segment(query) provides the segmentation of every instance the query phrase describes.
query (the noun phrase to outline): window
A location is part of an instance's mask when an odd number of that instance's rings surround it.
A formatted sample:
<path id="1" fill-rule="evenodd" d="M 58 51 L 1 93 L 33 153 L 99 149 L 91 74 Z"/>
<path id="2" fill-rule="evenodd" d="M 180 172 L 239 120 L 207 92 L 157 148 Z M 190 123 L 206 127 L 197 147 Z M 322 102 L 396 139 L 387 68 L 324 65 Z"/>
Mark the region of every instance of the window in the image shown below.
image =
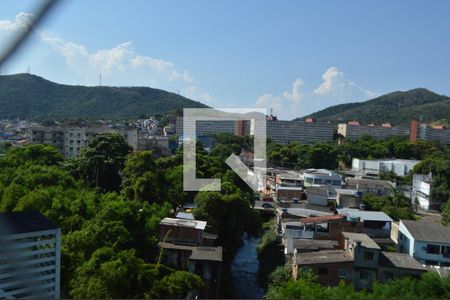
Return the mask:
<path id="1" fill-rule="evenodd" d="M 314 179 L 314 184 L 322 184 L 322 180 L 320 179 Z"/>
<path id="2" fill-rule="evenodd" d="M 364 251 L 364 259 L 367 260 L 373 260 L 374 254 L 373 252 L 368 251 Z"/>
<path id="3" fill-rule="evenodd" d="M 333 180 L 333 185 L 337 186 L 341 185 L 341 181 L 339 180 Z"/>
<path id="4" fill-rule="evenodd" d="M 328 273 L 328 268 L 324 267 L 319 267 L 318 270 L 318 274 L 321 275 L 327 275 Z"/>
<path id="5" fill-rule="evenodd" d="M 339 269 L 338 272 L 338 277 L 340 278 L 344 278 L 345 280 L 348 276 L 348 270 L 344 269 Z"/>
<path id="6" fill-rule="evenodd" d="M 426 248 L 426 252 L 429 254 L 439 254 L 440 252 L 440 247 L 441 246 L 437 245 L 428 244 Z"/>
<path id="7" fill-rule="evenodd" d="M 306 179 L 306 183 L 308 183 L 312 184 L 313 183 L 313 179 L 308 177 Z"/>
<path id="8" fill-rule="evenodd" d="M 450 246 L 443 246 L 443 248 L 442 253 L 444 257 L 450 257 Z"/>

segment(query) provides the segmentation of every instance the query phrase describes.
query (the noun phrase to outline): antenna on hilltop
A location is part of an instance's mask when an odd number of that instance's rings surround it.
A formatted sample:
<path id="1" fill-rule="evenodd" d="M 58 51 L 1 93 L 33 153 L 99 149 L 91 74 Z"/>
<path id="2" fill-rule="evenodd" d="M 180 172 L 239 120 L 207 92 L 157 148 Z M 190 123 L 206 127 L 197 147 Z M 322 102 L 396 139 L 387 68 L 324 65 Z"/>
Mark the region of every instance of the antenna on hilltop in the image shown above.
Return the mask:
<path id="1" fill-rule="evenodd" d="M 30 74 L 30 70 L 31 70 L 30 66 L 27 66 L 27 73 Z"/>
<path id="2" fill-rule="evenodd" d="M 99 76 L 99 86 L 102 86 L 102 76 L 100 71 Z"/>

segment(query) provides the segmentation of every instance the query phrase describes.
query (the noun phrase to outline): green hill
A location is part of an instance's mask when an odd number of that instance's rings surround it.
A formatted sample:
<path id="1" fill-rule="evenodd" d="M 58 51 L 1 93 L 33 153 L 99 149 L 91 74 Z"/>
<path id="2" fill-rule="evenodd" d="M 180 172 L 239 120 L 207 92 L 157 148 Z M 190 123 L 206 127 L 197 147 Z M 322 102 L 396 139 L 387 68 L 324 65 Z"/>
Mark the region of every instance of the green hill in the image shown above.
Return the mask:
<path id="1" fill-rule="evenodd" d="M 0 118 L 42 119 L 51 118 L 82 118 L 93 119 L 102 118 L 111 119 L 134 118 L 144 114 L 162 113 L 185 108 L 202 108 L 206 105 L 167 91 L 146 87 L 109 87 L 103 86 L 89 87 L 58 84 L 30 74 L 0 75 Z"/>
<path id="2" fill-rule="evenodd" d="M 430 122 L 439 120 L 447 124 L 450 120 L 450 97 L 439 95 L 423 88 L 419 88 L 403 92 L 399 91 L 387 94 L 364 102 L 343 104 L 329 107 L 305 117 L 312 117 L 322 121 L 329 121 L 336 122 L 352 120 L 358 120 L 364 124 L 371 123 L 391 122 L 397 125 L 408 125 L 411 119 L 415 119 Z"/>

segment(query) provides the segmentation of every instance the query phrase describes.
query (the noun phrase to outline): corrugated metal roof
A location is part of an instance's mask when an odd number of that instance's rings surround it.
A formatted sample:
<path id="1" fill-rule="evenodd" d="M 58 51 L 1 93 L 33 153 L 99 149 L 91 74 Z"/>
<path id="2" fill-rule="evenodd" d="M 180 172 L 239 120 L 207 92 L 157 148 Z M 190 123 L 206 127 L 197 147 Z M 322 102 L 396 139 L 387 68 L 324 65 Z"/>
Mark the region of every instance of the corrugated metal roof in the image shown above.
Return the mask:
<path id="1" fill-rule="evenodd" d="M 393 222 L 393 219 L 389 217 L 386 213 L 379 211 L 366 211 L 355 209 L 345 208 L 341 208 L 343 209 L 337 209 L 337 212 L 342 215 L 345 216 L 359 217 L 361 220 L 366 221 L 376 221 Z"/>
<path id="2" fill-rule="evenodd" d="M 415 240 L 421 241 L 441 243 L 445 243 L 450 244 L 450 227 L 445 226 L 439 223 L 435 223 L 427 221 L 419 221 L 405 220 L 401 220 L 400 223 L 402 223 L 411 234 Z"/>
<path id="3" fill-rule="evenodd" d="M 426 271 L 427 269 L 415 259 L 407 254 L 403 253 L 387 252 L 381 252 L 380 259 L 380 265 L 384 267 L 389 267 L 407 269 L 412 269 L 422 271 Z"/>

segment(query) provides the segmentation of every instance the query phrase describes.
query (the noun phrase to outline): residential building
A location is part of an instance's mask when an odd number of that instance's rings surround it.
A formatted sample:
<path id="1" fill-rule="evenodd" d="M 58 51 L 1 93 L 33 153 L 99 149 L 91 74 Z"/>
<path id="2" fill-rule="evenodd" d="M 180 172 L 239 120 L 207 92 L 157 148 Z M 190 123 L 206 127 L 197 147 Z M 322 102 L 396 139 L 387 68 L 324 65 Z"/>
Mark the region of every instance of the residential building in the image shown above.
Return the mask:
<path id="1" fill-rule="evenodd" d="M 216 245 L 217 235 L 206 232 L 207 221 L 191 220 L 188 215 L 179 215 L 187 219 L 169 218 L 164 218 L 160 223 L 160 241 L 158 244 L 163 252 L 163 262 L 167 265 L 180 270 L 185 270 L 198 275 L 202 278 L 205 283 L 200 296 L 207 298 L 215 298 L 220 297 L 220 284 L 222 268 L 222 247 Z"/>
<path id="2" fill-rule="evenodd" d="M 316 122 L 313 120 L 307 122 L 297 119 L 289 121 L 285 120 L 278 120 L 276 119 L 272 121 L 268 120 L 266 123 L 266 128 L 267 138 L 271 139 L 274 143 L 283 144 L 289 144 L 293 142 L 298 142 L 302 144 L 312 144 L 321 142 L 332 141 L 333 139 L 335 129 L 335 125 L 333 124 L 321 122 Z"/>
<path id="3" fill-rule="evenodd" d="M 169 145 L 169 138 L 164 136 L 148 136 L 138 135 L 137 146 L 136 151 L 152 151 L 154 155 L 159 156 L 166 156 L 171 154 L 171 151 Z"/>
<path id="4" fill-rule="evenodd" d="M 299 233 L 296 231 L 303 230 L 302 225 L 298 222 L 302 219 L 311 217 L 322 216 L 329 216 L 334 214 L 329 210 L 319 210 L 303 208 L 282 208 L 278 207 L 275 211 L 278 233 L 282 234 L 283 236 L 287 234 L 295 236 L 299 238 L 302 236 L 305 236 L 304 233 Z"/>
<path id="5" fill-rule="evenodd" d="M 352 177 L 346 177 L 345 180 L 345 188 L 357 190 L 359 192 L 363 195 L 369 193 L 379 196 L 391 195 L 393 192 L 396 184 L 391 182 L 387 180 L 367 179 Z"/>
<path id="6" fill-rule="evenodd" d="M 295 249 L 293 255 L 292 274 L 294 278 L 301 276 L 300 270 L 314 272 L 317 276 L 319 283 L 330 286 L 338 285 L 341 280 L 351 283 L 357 289 L 370 289 L 375 281 L 384 283 L 394 279 L 406 276 L 415 277 L 419 277 L 421 273 L 426 272 L 426 268 L 413 258 L 408 255 L 401 253 L 384 252 L 375 241 L 365 234 L 343 232 L 342 237 L 343 241 L 341 249 L 327 250 L 317 250 L 313 252 L 301 252 Z M 320 249 L 318 246 L 313 249 Z"/>
<path id="7" fill-rule="evenodd" d="M 414 143 L 419 140 L 436 141 L 441 143 L 446 144 L 450 143 L 450 129 L 448 129 L 442 125 L 437 125 L 423 124 L 418 121 L 414 120 L 410 122 L 410 143 Z"/>
<path id="8" fill-rule="evenodd" d="M 235 120 L 205 120 L 193 121 L 189 120 L 185 125 L 192 129 L 195 125 L 195 130 L 196 136 L 211 136 L 215 133 L 222 133 L 235 134 Z M 181 116 L 176 119 L 176 134 L 184 138 L 183 133 L 184 120 Z M 192 137 L 185 137 L 188 138 L 194 138 Z"/>
<path id="9" fill-rule="evenodd" d="M 375 139 L 382 139 L 394 136 L 405 136 L 405 137 L 409 135 L 409 128 L 405 127 L 394 127 L 389 123 L 385 123 L 380 126 L 376 126 L 372 124 L 368 125 L 362 125 L 357 122 L 351 122 L 345 123 L 338 124 L 338 133 L 347 139 L 355 139 L 359 138 L 363 136 L 369 136 Z"/>
<path id="10" fill-rule="evenodd" d="M 389 238 L 391 233 L 391 223 L 394 221 L 388 215 L 383 212 L 379 211 L 367 211 L 349 208 L 344 208 L 340 209 L 337 209 L 338 214 L 343 215 L 350 225 L 345 227 L 342 231 L 364 233 L 373 238 Z"/>
<path id="11" fill-rule="evenodd" d="M 399 225 L 398 242 L 398 248 L 400 252 L 409 254 L 423 264 L 428 265 L 450 267 L 450 228 L 441 224 L 427 221 L 423 221 L 401 220 Z"/>
<path id="12" fill-rule="evenodd" d="M 334 189 L 342 187 L 342 178 L 335 172 L 330 170 L 324 169 L 307 169 L 303 171 L 302 178 L 304 182 L 304 187 L 315 186 L 329 186 Z"/>
<path id="13" fill-rule="evenodd" d="M 310 186 L 306 188 L 306 191 L 308 204 L 322 206 L 330 206 L 334 204 L 336 200 L 336 195 L 335 190 L 332 189 L 328 186 Z"/>
<path id="14" fill-rule="evenodd" d="M 442 203 L 433 202 L 431 197 L 432 181 L 432 174 L 430 173 L 428 174 L 413 174 L 413 180 L 411 197 L 413 205 L 425 210 L 434 209 L 439 209 Z"/>
<path id="15" fill-rule="evenodd" d="M 274 198 L 281 202 L 291 202 L 295 200 L 299 200 L 305 198 L 305 194 L 303 188 L 303 182 L 300 177 L 300 173 L 296 171 L 288 169 L 274 168 L 268 168 L 266 171 L 267 174 L 266 179 L 266 183 L 265 192 Z"/>
<path id="16" fill-rule="evenodd" d="M 406 176 L 414 167 L 419 161 L 417 160 L 391 159 L 363 160 L 364 159 L 352 158 L 352 171 L 360 172 L 364 174 L 369 174 L 379 176 L 381 172 L 388 172 L 392 171 L 398 176 Z"/>
<path id="17" fill-rule="evenodd" d="M 116 133 L 121 135 L 135 151 L 138 147 L 138 138 L 137 129 L 123 126 L 112 126 L 101 124 L 65 124 L 58 126 L 37 126 L 31 128 L 31 142 L 37 144 L 49 144 L 55 146 L 61 154 L 68 158 L 72 158 L 77 156 L 82 148 L 84 147 L 93 136 L 103 133 Z"/>
<path id="18" fill-rule="evenodd" d="M 311 144 L 328 141 L 332 141 L 335 129 L 335 125 L 329 123 L 317 122 L 313 119 L 305 121 L 297 119 L 293 120 L 279 120 L 274 116 L 268 116 L 266 123 L 266 136 L 275 143 L 284 144 L 289 144 L 293 142 L 298 142 L 304 144 Z M 242 120 L 238 121 L 228 120 L 218 120 L 216 121 L 208 120 L 196 121 L 196 136 L 209 135 L 212 133 L 228 133 L 240 136 L 245 135 L 253 135 L 255 123 L 253 120 Z M 179 117 L 176 121 L 176 132 L 179 136 L 183 136 L 183 118 Z M 194 126 L 193 122 L 188 122 L 186 126 Z"/>
<path id="19" fill-rule="evenodd" d="M 61 251 L 61 232 L 57 225 L 52 222 L 36 211 L 23 211 L 21 212 L 10 212 L 0 213 L 0 298 L 12 299 L 16 298 L 59 299 L 60 293 Z"/>
<path id="20" fill-rule="evenodd" d="M 336 207 L 341 208 L 360 208 L 362 203 L 362 193 L 357 190 L 351 189 L 336 189 Z"/>

